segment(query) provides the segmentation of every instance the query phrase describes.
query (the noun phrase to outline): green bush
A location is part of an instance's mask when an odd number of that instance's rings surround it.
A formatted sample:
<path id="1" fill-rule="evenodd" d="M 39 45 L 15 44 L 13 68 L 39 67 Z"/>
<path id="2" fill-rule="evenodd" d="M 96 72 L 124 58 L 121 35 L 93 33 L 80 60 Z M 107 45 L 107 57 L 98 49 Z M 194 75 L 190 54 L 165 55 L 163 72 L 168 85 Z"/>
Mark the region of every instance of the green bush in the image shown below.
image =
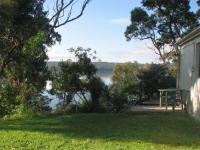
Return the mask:
<path id="1" fill-rule="evenodd" d="M 14 108 L 10 114 L 4 116 L 3 118 L 4 120 L 8 120 L 21 119 L 29 117 L 29 118 L 33 116 L 34 114 L 33 110 L 29 108 L 29 109 L 25 107 L 25 106 L 21 104 L 22 105 L 18 105 L 15 109 Z"/>
<path id="2" fill-rule="evenodd" d="M 75 113 L 77 110 L 77 106 L 74 104 L 71 103 L 66 105 L 59 104 L 57 105 L 55 110 L 53 110 L 53 114 L 62 114 L 71 113 Z"/>
<path id="3" fill-rule="evenodd" d="M 4 83 L 1 83 L 0 88 L 0 116 L 4 116 L 10 114 L 14 108 L 18 105 L 19 105 L 19 103 L 16 98 L 16 89 L 11 86 L 12 85 L 6 82 L 2 82 Z"/>
<path id="4" fill-rule="evenodd" d="M 89 82 L 89 90 L 91 94 L 91 101 L 88 105 L 88 111 L 93 112 L 105 112 L 107 106 L 107 102 L 109 98 L 109 93 L 108 88 L 105 84 L 100 77 L 96 77 L 96 76 L 92 78 L 91 78 Z"/>
<path id="5" fill-rule="evenodd" d="M 69 104 L 65 107 L 64 111 L 67 113 L 75 113 L 77 108 L 77 106 L 73 104 Z"/>
<path id="6" fill-rule="evenodd" d="M 47 98 L 49 97 L 41 96 L 37 96 L 39 97 L 33 97 L 30 102 L 31 102 L 28 106 L 28 108 L 33 110 L 35 114 L 39 115 L 43 115 L 50 114 L 52 110 L 52 109 L 49 105 L 50 101 L 51 100 Z"/>
<path id="7" fill-rule="evenodd" d="M 108 105 L 109 111 L 114 112 L 120 112 L 126 110 L 128 102 L 127 96 L 123 90 L 116 85 L 112 85 L 110 88 L 110 97 Z"/>

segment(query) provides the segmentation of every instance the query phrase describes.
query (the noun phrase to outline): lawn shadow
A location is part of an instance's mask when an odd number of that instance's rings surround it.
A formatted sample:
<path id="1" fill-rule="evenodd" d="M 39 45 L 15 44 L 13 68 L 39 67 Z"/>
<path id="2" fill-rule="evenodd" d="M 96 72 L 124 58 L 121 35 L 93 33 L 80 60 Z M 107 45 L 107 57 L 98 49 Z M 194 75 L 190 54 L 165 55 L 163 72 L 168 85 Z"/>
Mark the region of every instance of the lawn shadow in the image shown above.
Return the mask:
<path id="1" fill-rule="evenodd" d="M 0 121 L 0 133 L 2 129 L 8 131 L 12 130 L 19 131 L 42 132 L 52 134 L 59 134 L 65 137 L 84 139 L 88 138 L 95 139 L 100 139 L 112 141 L 128 142 L 137 141 L 159 144 L 174 146 L 193 146 L 197 147 L 200 146 L 200 124 L 184 113 L 178 112 L 179 113 L 163 112 L 133 112 L 135 113 L 111 114 L 82 114 L 59 116 L 55 116 L 44 118 L 44 117 L 29 119 L 31 120 L 7 121 Z"/>

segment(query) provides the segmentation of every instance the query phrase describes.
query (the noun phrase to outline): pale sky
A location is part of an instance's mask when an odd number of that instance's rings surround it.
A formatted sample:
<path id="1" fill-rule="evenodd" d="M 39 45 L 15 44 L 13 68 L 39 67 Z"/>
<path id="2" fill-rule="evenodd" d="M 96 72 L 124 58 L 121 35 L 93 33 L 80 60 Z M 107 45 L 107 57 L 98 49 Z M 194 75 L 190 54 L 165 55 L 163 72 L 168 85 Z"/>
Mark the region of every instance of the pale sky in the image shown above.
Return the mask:
<path id="1" fill-rule="evenodd" d="M 72 47 L 76 48 L 76 47 L 80 46 L 84 48 L 91 48 L 97 52 L 97 57 L 101 59 L 101 61 L 108 62 L 117 62 L 138 61 L 139 63 L 143 63 L 158 62 L 158 56 L 148 47 L 151 47 L 151 41 L 146 41 L 132 40 L 129 42 L 126 41 L 124 34 L 126 28 L 130 23 L 130 14 L 131 10 L 135 7 L 141 6 L 141 0 L 92 0 L 88 6 L 83 16 L 79 19 L 75 21 L 64 26 L 58 30 L 62 37 L 62 42 L 57 44 L 51 48 L 48 49 L 48 54 L 50 61 L 56 61 L 70 59 L 74 59 L 72 55 L 68 53 L 67 49 Z M 191 5 L 194 10 L 196 10 L 196 0 L 191 0 Z"/>

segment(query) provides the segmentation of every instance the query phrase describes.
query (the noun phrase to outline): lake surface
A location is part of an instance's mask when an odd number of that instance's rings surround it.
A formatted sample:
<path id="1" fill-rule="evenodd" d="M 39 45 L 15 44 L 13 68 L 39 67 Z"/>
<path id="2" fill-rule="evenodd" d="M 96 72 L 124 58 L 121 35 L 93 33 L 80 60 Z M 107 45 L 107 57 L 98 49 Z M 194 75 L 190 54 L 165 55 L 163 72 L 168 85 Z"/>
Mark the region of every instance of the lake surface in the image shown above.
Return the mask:
<path id="1" fill-rule="evenodd" d="M 112 83 L 112 78 L 111 80 L 112 76 L 111 75 L 109 76 L 101 76 L 99 77 L 103 80 L 106 85 L 111 85 Z"/>
<path id="2" fill-rule="evenodd" d="M 51 108 L 55 109 L 57 104 L 63 101 L 62 99 L 59 99 L 57 95 L 51 95 L 48 91 L 52 89 L 52 83 L 51 81 L 47 81 L 47 83 L 46 90 L 42 92 L 42 95 L 50 99 L 51 101 L 49 105 Z M 98 75 L 104 82 L 107 85 L 111 85 L 112 83 L 112 75 Z M 73 104 L 76 104 L 80 102 L 80 98 L 76 95 L 75 95 L 72 101 Z M 86 92 L 85 95 L 89 100 L 91 97 L 90 93 L 88 92 Z"/>

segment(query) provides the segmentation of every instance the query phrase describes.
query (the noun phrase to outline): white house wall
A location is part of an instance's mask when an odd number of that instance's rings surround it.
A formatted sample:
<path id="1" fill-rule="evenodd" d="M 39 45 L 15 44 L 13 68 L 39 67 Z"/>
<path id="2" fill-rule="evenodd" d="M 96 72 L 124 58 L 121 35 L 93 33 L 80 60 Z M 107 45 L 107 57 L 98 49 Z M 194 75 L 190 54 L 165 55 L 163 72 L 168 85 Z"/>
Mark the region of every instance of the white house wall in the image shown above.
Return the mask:
<path id="1" fill-rule="evenodd" d="M 198 45 L 200 42 L 200 37 L 198 37 L 187 43 L 181 47 L 181 51 L 180 68 L 180 80 L 179 85 L 180 89 L 190 90 L 190 99 L 188 102 L 188 112 L 197 119 L 199 119 L 200 121 L 200 88 L 199 69 L 199 52 L 200 50 Z"/>
<path id="2" fill-rule="evenodd" d="M 188 44 L 190 45 L 186 45 L 181 51 L 180 70 L 180 86 L 178 86 L 182 89 L 189 90 L 192 83 L 192 73 L 194 54 L 194 44 Z"/>

